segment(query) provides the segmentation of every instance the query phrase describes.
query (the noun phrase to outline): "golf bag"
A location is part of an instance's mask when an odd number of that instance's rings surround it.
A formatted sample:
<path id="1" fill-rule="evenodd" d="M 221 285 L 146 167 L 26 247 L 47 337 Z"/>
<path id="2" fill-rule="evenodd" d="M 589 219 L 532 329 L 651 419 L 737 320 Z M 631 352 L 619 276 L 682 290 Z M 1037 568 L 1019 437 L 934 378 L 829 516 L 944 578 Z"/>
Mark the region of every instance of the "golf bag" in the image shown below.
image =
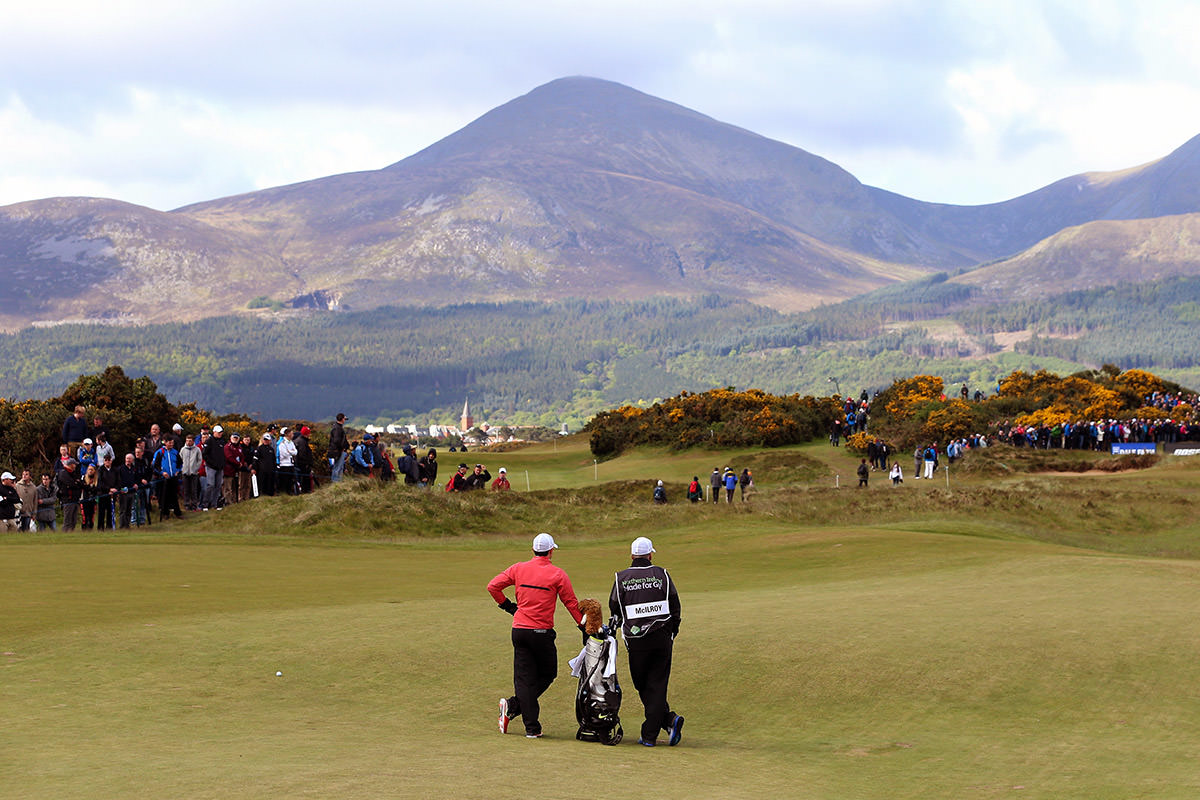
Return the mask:
<path id="1" fill-rule="evenodd" d="M 583 741 L 598 741 L 606 745 L 617 745 L 623 737 L 619 716 L 621 701 L 621 689 L 616 675 L 617 641 L 604 626 L 597 634 L 589 636 L 579 656 L 569 662 L 573 675 L 579 678 L 576 700 L 576 714 L 579 727 L 576 738 Z"/>

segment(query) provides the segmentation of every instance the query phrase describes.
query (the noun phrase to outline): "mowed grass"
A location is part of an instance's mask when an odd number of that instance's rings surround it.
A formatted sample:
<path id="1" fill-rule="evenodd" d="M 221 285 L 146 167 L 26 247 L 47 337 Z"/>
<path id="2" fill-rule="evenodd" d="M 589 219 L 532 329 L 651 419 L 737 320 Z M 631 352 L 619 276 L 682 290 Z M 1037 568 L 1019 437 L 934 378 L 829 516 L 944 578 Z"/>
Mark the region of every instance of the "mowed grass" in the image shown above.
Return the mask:
<path id="1" fill-rule="evenodd" d="M 1188 465 L 1165 465 L 1133 474 L 991 478 L 893 489 L 877 478 L 868 490 L 832 489 L 826 478 L 851 463 L 846 454 L 819 448 L 793 450 L 795 484 L 764 482 L 762 492 L 745 505 L 651 507 L 646 486 L 657 472 L 695 473 L 719 454 L 642 452 L 608 462 L 609 480 L 569 475 L 581 458 L 543 446 L 543 453 L 502 454 L 504 463 L 559 477 L 559 487 L 528 495 L 451 497 L 343 484 L 312 497 L 269 500 L 129 534 L 9 537 L 2 542 L 0 796 L 18 798 L 575 797 L 603 792 L 623 796 L 641 788 L 683 797 L 912 798 L 1195 798 L 1200 787 L 1200 690 L 1193 679 L 1200 640 L 1200 571 L 1191 509 L 1200 474 Z M 578 637 L 559 611 L 560 677 L 542 700 L 546 737 L 533 742 L 495 729 L 495 700 L 511 692 L 510 618 L 495 608 L 483 585 L 503 567 L 526 556 L 531 535 L 544 527 L 563 545 L 554 560 L 570 572 L 579 595 L 605 597 L 633 536 L 647 532 L 679 585 L 685 610 L 671 685 L 672 704 L 688 718 L 681 747 L 646 749 L 635 744 L 641 709 L 623 662 L 625 743 L 613 748 L 574 741 L 573 690 L 565 661 L 577 651 Z M 730 453 L 739 464 L 779 454 Z"/>

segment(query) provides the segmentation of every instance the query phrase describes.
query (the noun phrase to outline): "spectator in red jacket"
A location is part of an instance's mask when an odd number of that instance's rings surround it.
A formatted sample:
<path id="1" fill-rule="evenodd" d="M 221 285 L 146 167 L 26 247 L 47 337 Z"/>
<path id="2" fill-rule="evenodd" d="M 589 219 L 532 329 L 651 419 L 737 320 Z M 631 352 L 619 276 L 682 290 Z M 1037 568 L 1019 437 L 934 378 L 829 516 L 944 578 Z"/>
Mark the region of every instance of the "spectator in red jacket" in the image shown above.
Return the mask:
<path id="1" fill-rule="evenodd" d="M 240 435 L 232 432 L 229 437 L 229 442 L 224 446 L 223 489 L 223 494 L 226 505 L 239 502 L 239 484 L 244 461 L 243 452 L 240 445 Z"/>

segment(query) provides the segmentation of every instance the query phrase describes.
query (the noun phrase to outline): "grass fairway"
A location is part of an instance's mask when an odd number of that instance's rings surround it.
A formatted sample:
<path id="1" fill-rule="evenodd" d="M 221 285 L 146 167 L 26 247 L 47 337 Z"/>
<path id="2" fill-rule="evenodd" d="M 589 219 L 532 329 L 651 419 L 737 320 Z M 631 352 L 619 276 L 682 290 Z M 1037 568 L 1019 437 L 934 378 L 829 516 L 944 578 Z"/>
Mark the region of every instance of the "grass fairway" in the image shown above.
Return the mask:
<path id="1" fill-rule="evenodd" d="M 690 454 L 640 453 L 598 466 L 612 483 L 567 443 L 563 448 L 487 457 L 487 465 L 553 476 L 553 489 L 531 495 L 450 497 L 342 484 L 308 498 L 265 500 L 169 526 L 114 536 L 11 536 L 2 541 L 0 796 L 16 798 L 452 798 L 629 796 L 646 790 L 681 798 L 1194 798 L 1200 795 L 1200 694 L 1194 675 L 1200 636 L 1200 567 L 1188 503 L 1200 485 L 1200 471 L 1165 464 L 1133 475 L 988 477 L 900 488 L 832 489 L 825 477 L 850 463 L 846 455 L 808 447 L 790 454 L 810 484 L 770 483 L 746 506 L 649 505 L 648 481 L 665 471 L 689 476 L 727 457 L 735 465 L 780 454 Z M 544 526 L 561 542 L 555 561 L 569 571 L 580 596 L 605 596 L 633 535 L 648 533 L 680 588 L 685 613 L 672 676 L 671 703 L 688 718 L 681 747 L 646 749 L 635 744 L 641 706 L 626 679 L 625 742 L 614 748 L 574 741 L 573 681 L 565 667 L 579 640 L 560 611 L 560 677 L 543 698 L 543 740 L 496 732 L 495 700 L 511 691 L 510 621 L 483 591 L 488 578 L 527 553 L 529 539 Z"/>

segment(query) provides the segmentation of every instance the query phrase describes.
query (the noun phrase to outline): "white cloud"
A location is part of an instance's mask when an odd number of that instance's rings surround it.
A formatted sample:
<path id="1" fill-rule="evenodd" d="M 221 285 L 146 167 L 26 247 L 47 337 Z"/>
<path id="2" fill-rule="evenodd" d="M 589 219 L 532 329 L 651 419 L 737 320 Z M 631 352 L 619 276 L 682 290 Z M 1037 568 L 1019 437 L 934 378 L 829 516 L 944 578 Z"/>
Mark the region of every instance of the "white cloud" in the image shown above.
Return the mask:
<path id="1" fill-rule="evenodd" d="M 335 173 L 383 167 L 449 134 L 485 111 L 556 77 L 582 74 L 615 80 L 831 159 L 868 183 L 929 200 L 984 203 L 1026 192 L 1079 171 L 1123 168 L 1164 155 L 1200 130 L 1200 58 L 1191 41 L 1200 22 L 1200 7 L 1186 0 L 1009 0 L 837 0 L 675 0 L 558 4 L 521 0 L 500 4 L 460 0 L 414 7 L 381 1 L 344 3 L 213 0 L 204 4 L 123 0 L 103 4 L 54 1 L 8 8 L 0 39 L 0 204 L 55 194 L 100 194 L 163 208 Z"/>

